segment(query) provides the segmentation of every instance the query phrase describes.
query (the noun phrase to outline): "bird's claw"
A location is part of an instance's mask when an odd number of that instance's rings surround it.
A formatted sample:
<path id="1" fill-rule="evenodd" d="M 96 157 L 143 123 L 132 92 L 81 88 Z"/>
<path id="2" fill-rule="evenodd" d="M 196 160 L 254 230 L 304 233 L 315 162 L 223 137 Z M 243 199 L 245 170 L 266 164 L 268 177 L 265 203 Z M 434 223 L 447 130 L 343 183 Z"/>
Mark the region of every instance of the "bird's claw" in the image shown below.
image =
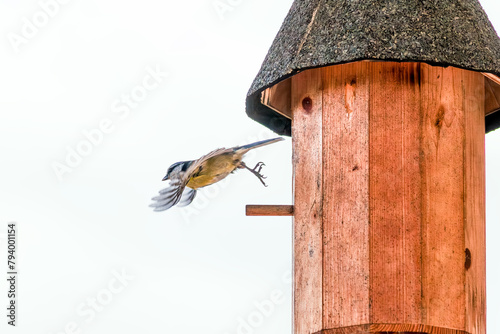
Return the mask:
<path id="1" fill-rule="evenodd" d="M 263 178 L 264 179 L 268 177 L 266 177 L 261 174 L 260 175 L 260 171 L 261 171 L 263 166 L 264 166 L 266 165 L 262 162 L 258 162 L 252 170 L 256 173 L 258 173 L 259 174 L 261 178 Z"/>
<path id="2" fill-rule="evenodd" d="M 255 175 L 261 182 L 266 188 L 267 186 L 263 179 L 267 178 L 266 177 L 260 173 L 262 169 L 263 165 L 264 166 L 266 165 L 262 162 L 258 162 L 253 169 L 251 169 L 242 162 L 241 165 L 245 168 L 247 169 Z"/>

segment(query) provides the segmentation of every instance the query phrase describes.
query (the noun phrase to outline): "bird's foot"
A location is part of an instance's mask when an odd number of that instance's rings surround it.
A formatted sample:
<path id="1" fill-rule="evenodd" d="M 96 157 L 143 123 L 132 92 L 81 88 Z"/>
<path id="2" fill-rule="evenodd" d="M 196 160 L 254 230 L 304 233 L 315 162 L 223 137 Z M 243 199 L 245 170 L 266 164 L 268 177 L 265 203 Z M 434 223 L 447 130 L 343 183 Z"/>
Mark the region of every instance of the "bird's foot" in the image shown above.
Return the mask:
<path id="1" fill-rule="evenodd" d="M 263 166 L 264 166 L 266 165 L 262 162 L 258 162 L 253 169 L 255 171 L 261 175 L 263 177 L 261 178 L 266 178 L 266 177 L 260 174 L 260 170 L 261 171 Z"/>
<path id="2" fill-rule="evenodd" d="M 240 165 L 244 168 L 248 169 L 251 172 L 260 180 L 263 185 L 267 187 L 263 179 L 267 178 L 266 177 L 260 173 L 262 169 L 263 165 L 264 166 L 266 165 L 262 162 L 258 162 L 253 169 L 252 169 L 247 166 L 242 161 Z"/>

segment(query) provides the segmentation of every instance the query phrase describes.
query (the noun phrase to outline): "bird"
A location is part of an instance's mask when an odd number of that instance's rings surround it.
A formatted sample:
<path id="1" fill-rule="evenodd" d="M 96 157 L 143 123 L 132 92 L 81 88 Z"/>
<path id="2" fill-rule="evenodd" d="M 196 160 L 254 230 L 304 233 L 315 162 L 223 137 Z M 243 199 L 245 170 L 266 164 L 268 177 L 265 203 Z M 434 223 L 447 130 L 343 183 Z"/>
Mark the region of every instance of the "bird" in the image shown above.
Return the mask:
<path id="1" fill-rule="evenodd" d="M 257 177 L 263 185 L 267 187 L 264 181 L 265 177 L 261 173 L 262 167 L 266 165 L 262 162 L 258 162 L 254 168 L 249 168 L 242 160 L 243 156 L 250 150 L 284 140 L 282 137 L 269 139 L 255 142 L 250 144 L 228 148 L 219 148 L 195 160 L 176 162 L 169 167 L 165 176 L 161 181 L 169 181 L 169 186 L 159 191 L 159 195 L 152 198 L 153 203 L 149 206 L 154 208 L 154 211 L 164 211 L 176 205 L 180 207 L 189 205 L 194 199 L 196 195 L 197 189 L 211 185 L 223 179 L 238 169 L 247 169 Z"/>

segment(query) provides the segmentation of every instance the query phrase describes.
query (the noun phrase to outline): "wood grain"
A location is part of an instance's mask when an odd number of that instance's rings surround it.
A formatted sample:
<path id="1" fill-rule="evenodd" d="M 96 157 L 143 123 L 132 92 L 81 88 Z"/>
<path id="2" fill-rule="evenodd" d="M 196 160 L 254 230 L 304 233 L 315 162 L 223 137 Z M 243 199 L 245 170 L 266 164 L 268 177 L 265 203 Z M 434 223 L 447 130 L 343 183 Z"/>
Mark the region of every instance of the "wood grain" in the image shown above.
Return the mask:
<path id="1" fill-rule="evenodd" d="M 294 289 L 294 315 L 295 333 L 319 333 L 330 334 L 399 332 L 404 333 L 462 334 L 485 334 L 485 227 L 484 124 L 486 85 L 482 74 L 450 67 L 435 67 L 425 64 L 385 62 L 358 62 L 305 71 L 292 78 L 291 99 L 294 158 Z"/>
<path id="2" fill-rule="evenodd" d="M 246 205 L 246 215 L 249 216 L 293 216 L 294 209 L 292 205 Z"/>
<path id="3" fill-rule="evenodd" d="M 286 79 L 269 88 L 265 90 L 261 93 L 261 103 L 265 105 L 284 116 L 288 118 L 292 118 L 291 103 L 291 79 Z"/>
<path id="4" fill-rule="evenodd" d="M 420 135 L 421 130 L 420 107 L 420 65 L 415 63 L 389 63 L 371 62 L 370 67 L 370 178 L 370 270 L 371 322 L 380 323 L 388 322 L 415 323 L 421 322 L 421 234 Z"/>
<path id="5" fill-rule="evenodd" d="M 487 78 L 492 81 L 499 85 L 500 85 L 500 77 L 494 74 L 490 73 L 483 72 L 482 74 Z"/>
<path id="6" fill-rule="evenodd" d="M 323 269 L 323 328 L 343 327 L 369 322 L 369 212 L 368 181 L 369 165 L 368 124 L 369 120 L 368 111 L 369 91 L 367 73 L 368 63 L 361 62 L 323 68 L 323 159 L 323 252 L 324 256 Z"/>
<path id="7" fill-rule="evenodd" d="M 441 327 L 464 329 L 465 322 L 464 227 L 464 143 L 465 139 L 464 128 L 464 115 L 462 105 L 464 100 L 461 70 L 452 67 L 444 68 L 421 64 L 421 96 L 423 121 L 421 138 L 422 142 L 421 152 L 422 180 L 422 273 L 423 319 L 425 324 Z"/>
<path id="8" fill-rule="evenodd" d="M 465 193 L 465 247 L 470 253 L 470 258 L 466 259 L 465 270 L 465 292 L 466 298 L 465 329 L 471 333 L 486 333 L 486 290 L 485 217 L 485 138 L 484 107 L 483 103 L 485 92 L 482 82 L 484 80 L 478 72 L 462 71 L 464 89 L 466 93 L 464 100 L 465 126 L 465 167 L 464 171 Z"/>
<path id="9" fill-rule="evenodd" d="M 370 333 L 385 334 L 396 334 L 394 333 L 403 334 L 469 334 L 461 330 L 431 326 L 419 324 L 387 324 L 377 323 L 375 324 L 366 324 L 355 326 L 332 329 L 326 329 L 315 334 L 366 334 Z"/>
<path id="10" fill-rule="evenodd" d="M 322 243 L 322 130 L 322 97 L 321 74 L 320 70 L 311 70 L 300 73 L 292 78 L 292 99 L 291 103 L 293 115 L 292 126 L 294 182 L 294 333 L 299 334 L 313 333 L 322 329 L 322 303 L 323 283 L 322 262 L 323 258 Z"/>
<path id="11" fill-rule="evenodd" d="M 484 80 L 485 98 L 484 96 L 485 101 L 484 106 L 485 110 L 484 111 L 484 115 L 486 116 L 494 112 L 497 112 L 500 108 L 500 83 L 497 83 L 491 80 L 487 77 L 485 77 Z"/>

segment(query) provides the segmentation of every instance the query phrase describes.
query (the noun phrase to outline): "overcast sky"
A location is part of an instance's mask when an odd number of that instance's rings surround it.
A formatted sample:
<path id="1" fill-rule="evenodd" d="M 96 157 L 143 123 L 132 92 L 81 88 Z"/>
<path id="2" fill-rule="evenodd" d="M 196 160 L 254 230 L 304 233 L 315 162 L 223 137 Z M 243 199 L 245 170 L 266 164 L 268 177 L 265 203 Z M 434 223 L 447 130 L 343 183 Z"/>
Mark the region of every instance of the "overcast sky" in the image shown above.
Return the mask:
<path id="1" fill-rule="evenodd" d="M 143 333 L 270 334 L 291 332 L 291 286 L 292 242 L 291 217 L 244 217 L 244 204 L 292 204 L 291 139 L 251 152 L 245 160 L 251 165 L 262 160 L 269 187 L 265 188 L 249 172 L 239 171 L 214 187 L 204 189 L 190 207 L 155 214 L 148 206 L 150 200 L 164 185 L 160 180 L 172 162 L 194 159 L 218 147 L 229 147 L 276 135 L 248 118 L 244 111 L 245 96 L 292 2 L 288 0 L 260 0 L 124 1 L 32 0 L 19 2 L 0 0 L 0 56 L 1 121 L 0 131 L 0 258 L 5 272 L 7 222 L 18 223 L 18 329 L 11 329 L 2 310 L 0 328 L 3 333 Z M 500 245 L 500 205 L 500 130 L 487 135 L 488 323 L 490 333 L 500 332 Z M 482 0 L 483 5 L 495 27 L 500 32 L 499 0 Z M 0 280 L 0 305 L 7 305 L 7 281 Z"/>

